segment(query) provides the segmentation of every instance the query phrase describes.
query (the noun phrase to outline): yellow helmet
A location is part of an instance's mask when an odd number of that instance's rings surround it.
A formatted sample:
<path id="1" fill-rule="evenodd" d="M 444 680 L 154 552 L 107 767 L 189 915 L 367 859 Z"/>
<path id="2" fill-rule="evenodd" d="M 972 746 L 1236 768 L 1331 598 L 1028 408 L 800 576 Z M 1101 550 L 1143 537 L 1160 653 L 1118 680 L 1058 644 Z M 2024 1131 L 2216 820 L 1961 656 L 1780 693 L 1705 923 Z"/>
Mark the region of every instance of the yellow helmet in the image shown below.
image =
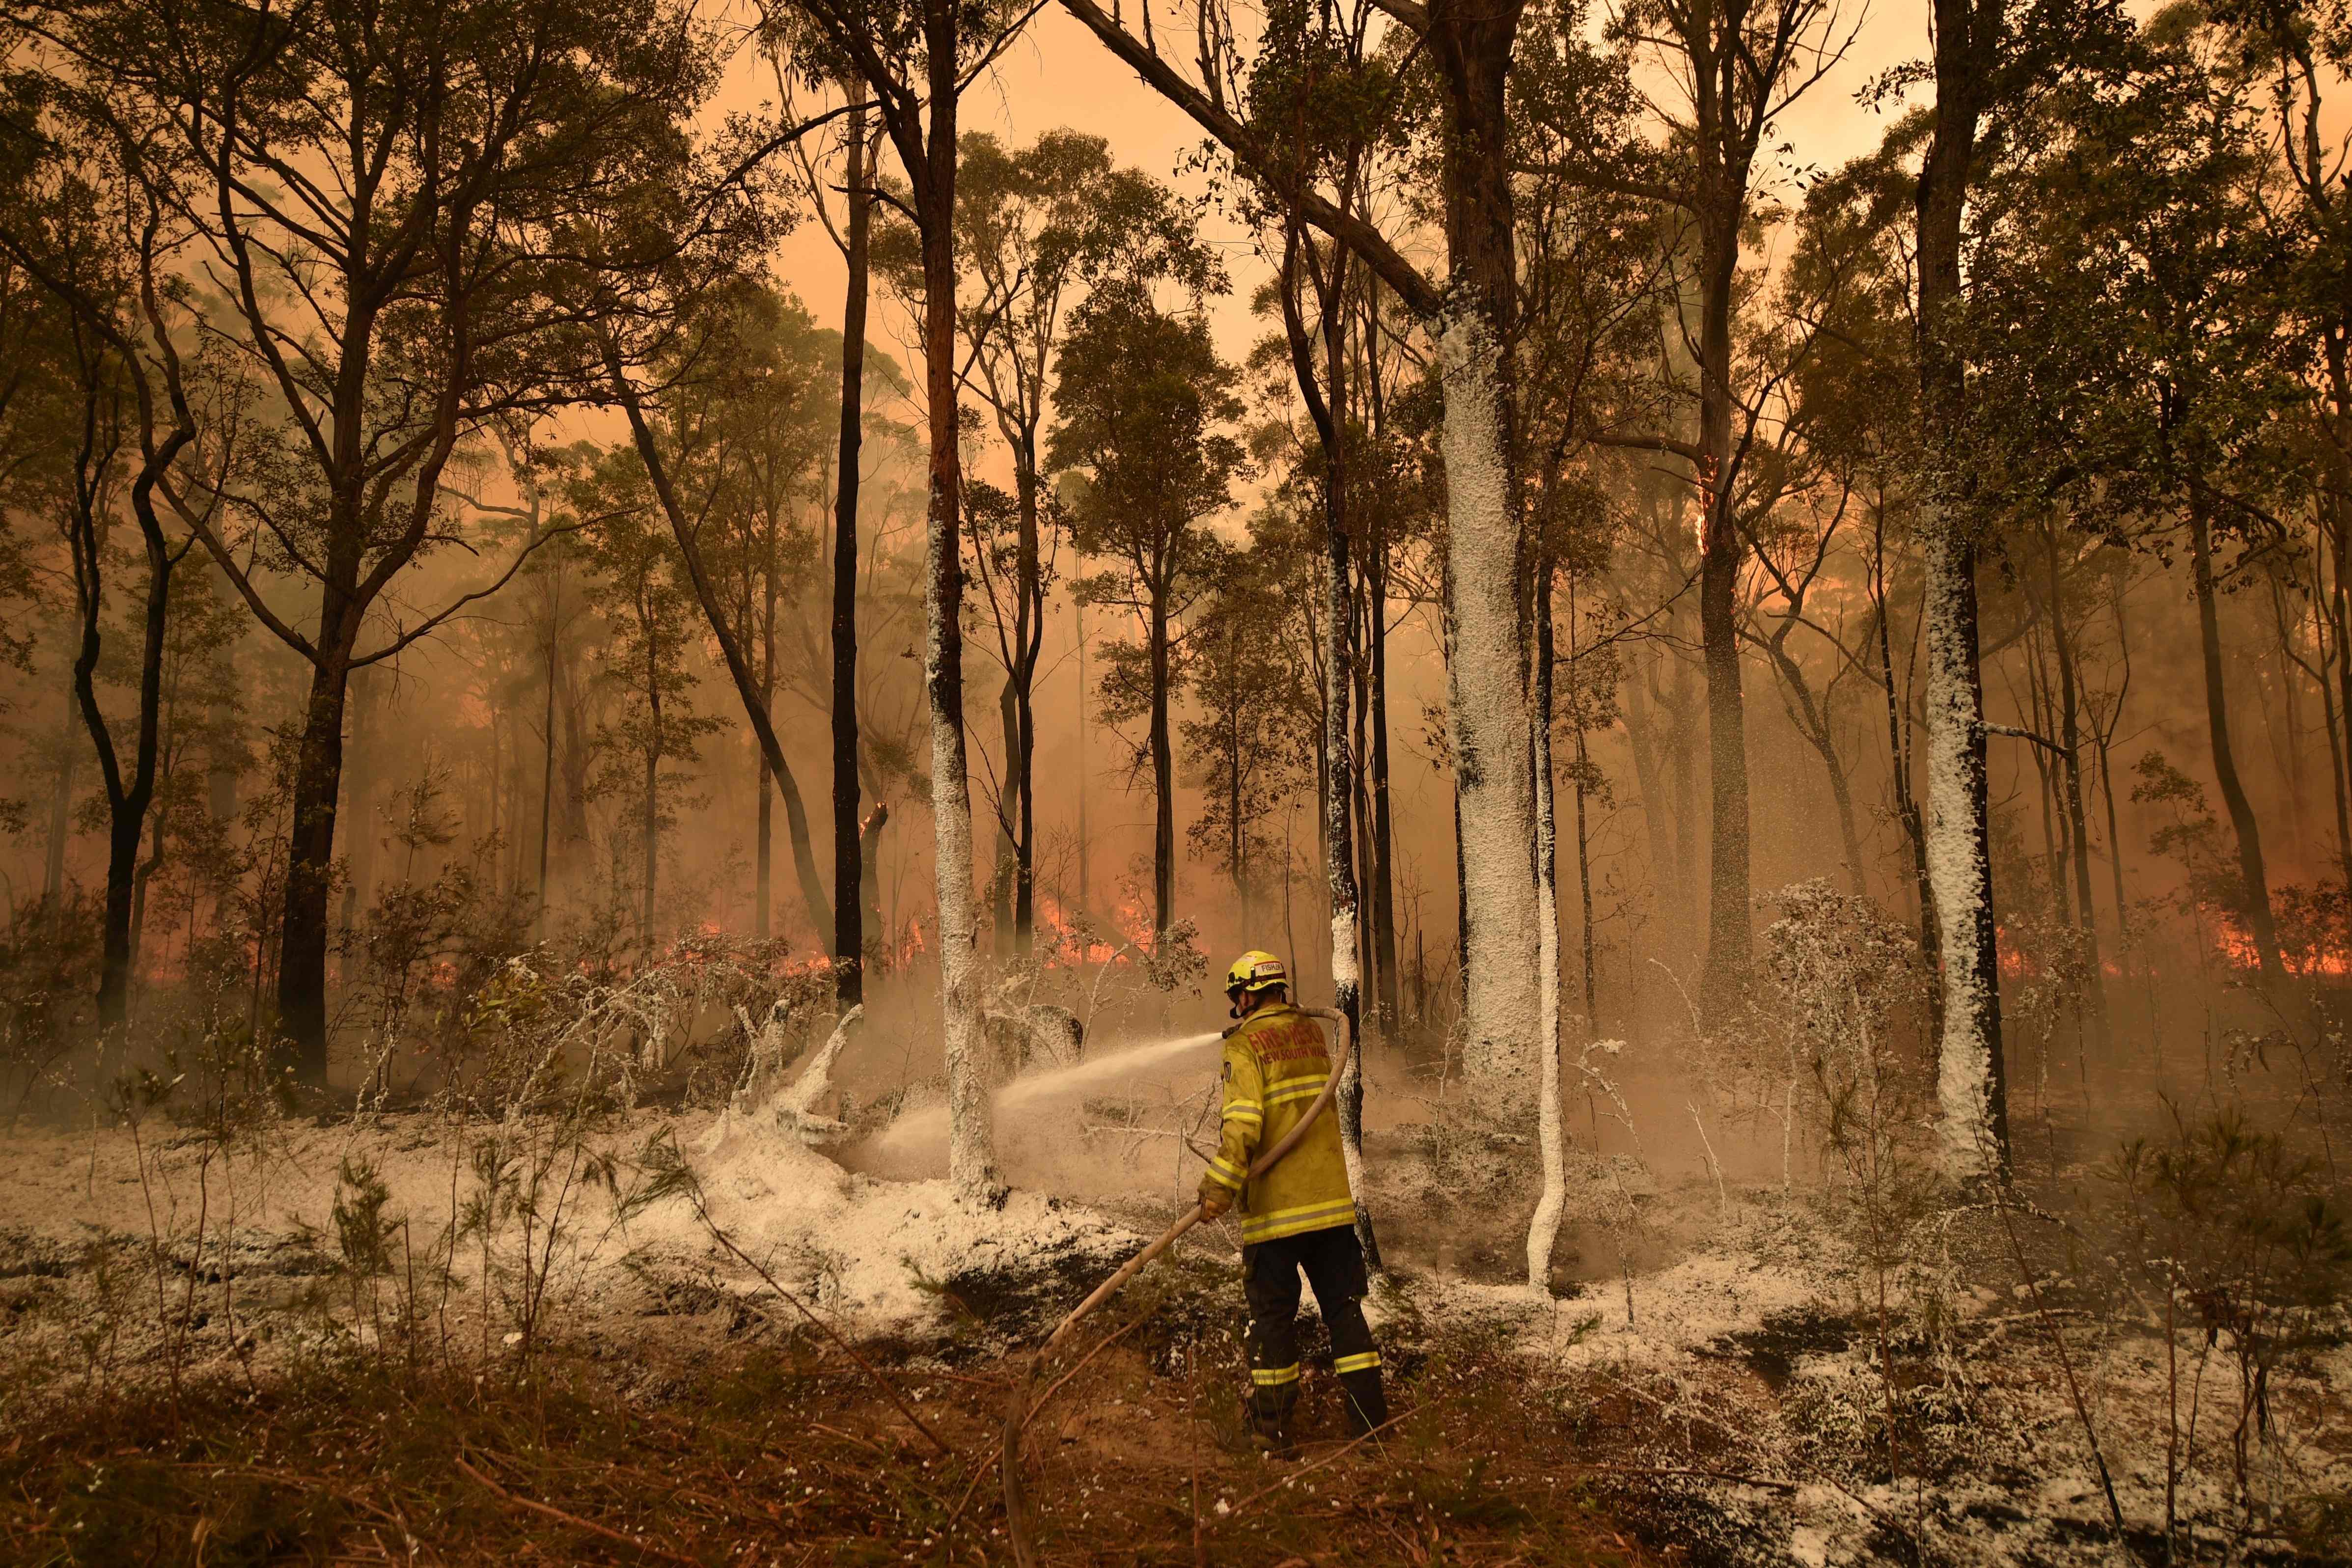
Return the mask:
<path id="1" fill-rule="evenodd" d="M 1244 991 L 1254 994 L 1275 986 L 1287 986 L 1286 967 L 1280 958 L 1268 952 L 1253 949 L 1239 956 L 1228 968 L 1225 989 L 1229 995 L 1236 991 Z"/>

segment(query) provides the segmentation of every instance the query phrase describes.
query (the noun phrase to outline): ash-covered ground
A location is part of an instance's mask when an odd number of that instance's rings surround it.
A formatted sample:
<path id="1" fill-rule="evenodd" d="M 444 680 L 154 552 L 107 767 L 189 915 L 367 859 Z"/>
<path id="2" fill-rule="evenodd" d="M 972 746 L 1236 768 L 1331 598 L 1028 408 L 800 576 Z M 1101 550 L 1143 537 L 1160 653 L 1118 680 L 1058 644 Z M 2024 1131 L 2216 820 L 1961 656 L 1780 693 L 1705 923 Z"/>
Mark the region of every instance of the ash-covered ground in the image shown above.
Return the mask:
<path id="1" fill-rule="evenodd" d="M 1438 1465 L 1455 1506 L 1525 1507 L 1529 1487 L 1571 1488 L 1601 1548 L 1704 1563 L 2338 1562 L 2352 1533 L 2352 1361 L 2340 1300 L 2252 1303 L 2217 1330 L 2221 1303 L 2148 1296 L 2146 1236 L 2126 1237 L 2086 1206 L 2087 1166 L 2027 1174 L 2011 1197 L 1945 1197 L 1849 1176 L 1783 1186 L 1759 1135 L 1746 1174 L 1708 1154 L 1692 1172 L 1628 1151 L 1573 1157 L 1569 1224 L 1543 1293 L 1522 1279 L 1528 1136 L 1414 1089 L 1401 1066 L 1375 1064 L 1366 1156 L 1386 1269 L 1371 1306 L 1402 1410 L 1426 1408 L 1431 1436 L 1342 1453 L 1327 1380 L 1309 1375 L 1309 1433 L 1331 1455 L 1318 1498 L 1366 1500 Z M 207 1387 L 252 1400 L 345 1364 L 511 1380 L 579 1356 L 612 1370 L 625 1397 L 676 1398 L 685 1374 L 762 1347 L 830 1367 L 846 1430 L 898 1451 L 921 1408 L 982 1454 L 1016 1354 L 1182 1207 L 1214 1054 L 1195 1040 L 1016 1081 L 998 1102 L 1008 1190 L 992 1201 L 959 1198 L 933 1168 L 944 1130 L 919 1091 L 862 1106 L 822 1084 L 719 1112 L 541 1110 L 485 1124 L 431 1109 L 252 1123 L 227 1137 L 170 1119 L 16 1131 L 0 1148 L 0 1353 L 22 1502 L 8 1526 L 27 1560 L 76 1561 L 57 1489 L 91 1457 L 25 1444 L 46 1411 L 98 1404 L 176 1409 Z M 1230 1222 L 1199 1231 L 1100 1322 L 1120 1343 L 1062 1396 L 1039 1458 L 1048 1540 L 1074 1552 L 1113 1518 L 1094 1492 L 1184 1479 L 1203 1533 L 1252 1473 L 1283 1480 L 1241 1440 L 1237 1237 Z M 995 1561 L 994 1490 L 974 1469 L 949 1531 Z M 836 1336 L 915 1402 L 887 1403 Z M 2302 1244 L 2282 1234 L 2273 1266 L 2284 1281 Z M 1648 1109 L 1638 1085 L 1619 1100 L 1626 1128 Z"/>

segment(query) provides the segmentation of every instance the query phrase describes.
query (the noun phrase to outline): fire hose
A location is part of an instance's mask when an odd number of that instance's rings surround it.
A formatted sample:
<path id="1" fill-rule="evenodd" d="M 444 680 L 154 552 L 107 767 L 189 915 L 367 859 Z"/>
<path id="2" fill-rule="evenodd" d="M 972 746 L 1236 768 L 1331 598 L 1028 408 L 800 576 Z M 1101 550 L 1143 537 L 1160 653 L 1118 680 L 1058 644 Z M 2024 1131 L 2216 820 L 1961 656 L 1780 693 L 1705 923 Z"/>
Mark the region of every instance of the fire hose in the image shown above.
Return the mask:
<path id="1" fill-rule="evenodd" d="M 1007 1534 L 1018 1568 L 1040 1568 L 1034 1540 L 1034 1521 L 1021 1476 L 1021 1450 L 1024 1431 L 1034 1412 L 1031 1395 L 1048 1359 L 1083 1321 L 1205 1218 L 1198 1203 L 1108 1278 L 1063 1319 L 1031 1358 L 1025 1373 L 1015 1378 L 1005 1413 L 1000 1458 Z M 1324 1085 L 1298 1123 L 1276 1144 L 1253 1162 L 1246 1175 L 1252 1179 L 1262 1176 L 1290 1153 L 1333 1102 L 1353 1055 L 1354 1040 L 1346 1016 L 1334 1009 L 1302 1009 L 1306 1015 L 1338 1024 L 1342 1046 Z"/>

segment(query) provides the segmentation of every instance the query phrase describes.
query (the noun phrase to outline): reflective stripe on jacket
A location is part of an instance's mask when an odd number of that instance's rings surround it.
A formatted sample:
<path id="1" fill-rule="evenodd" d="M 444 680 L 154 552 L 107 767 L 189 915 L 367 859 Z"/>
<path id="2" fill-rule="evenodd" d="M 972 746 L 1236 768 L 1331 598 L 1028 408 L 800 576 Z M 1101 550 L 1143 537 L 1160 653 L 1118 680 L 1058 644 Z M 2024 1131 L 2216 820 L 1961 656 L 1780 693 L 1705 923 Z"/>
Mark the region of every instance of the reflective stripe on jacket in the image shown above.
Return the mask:
<path id="1" fill-rule="evenodd" d="M 1304 1117 L 1333 1071 L 1322 1030 L 1313 1019 L 1287 1002 L 1262 1006 L 1230 1031 L 1224 1046 L 1221 1144 L 1202 1180 L 1238 1192 L 1244 1243 L 1255 1243 L 1354 1222 L 1354 1209 L 1335 1113 L 1327 1112 L 1282 1161 L 1256 1181 L 1246 1177 L 1256 1153 L 1281 1141 Z"/>

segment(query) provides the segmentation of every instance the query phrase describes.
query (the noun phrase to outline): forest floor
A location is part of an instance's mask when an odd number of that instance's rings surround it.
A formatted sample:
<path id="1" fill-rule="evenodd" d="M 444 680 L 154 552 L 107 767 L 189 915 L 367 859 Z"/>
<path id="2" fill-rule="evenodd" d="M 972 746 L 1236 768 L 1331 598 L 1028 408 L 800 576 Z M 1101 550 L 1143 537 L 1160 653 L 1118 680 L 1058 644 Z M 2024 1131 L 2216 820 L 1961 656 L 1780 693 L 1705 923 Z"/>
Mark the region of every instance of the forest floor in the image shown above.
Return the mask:
<path id="1" fill-rule="evenodd" d="M 333 1562 L 987 1564 L 1010 1562 L 996 1466 L 999 1422 L 1025 1347 L 1168 1214 L 1164 1195 L 1085 1206 L 1018 1191 L 999 1207 L 958 1204 L 939 1182 L 876 1181 L 755 1126 L 640 1113 L 580 1138 L 414 1115 L 278 1127 L 241 1152 L 165 1128 L 17 1132 L 0 1143 L 0 1561 L 58 1563 Z M 2237 1383 L 2222 1345 L 2175 1355 L 2105 1291 L 2079 1233 L 2041 1224 L 2028 1291 L 1986 1213 L 1955 1215 L 1932 1265 L 1874 1274 L 1828 1205 L 1771 1186 L 1610 1178 L 1590 1197 L 1549 1301 L 1512 1282 L 1519 1206 L 1483 1189 L 1458 1149 L 1428 1169 L 1430 1142 L 1398 1134 L 1375 1150 L 1391 1270 L 1370 1302 L 1399 1420 L 1368 1444 L 1345 1442 L 1319 1330 L 1308 1329 L 1300 1459 L 1273 1462 L 1251 1451 L 1241 1413 L 1240 1302 L 1229 1236 L 1212 1236 L 1144 1275 L 1082 1337 L 1078 1353 L 1108 1340 L 1032 1422 L 1026 1463 L 1048 1564 L 1804 1564 L 2352 1563 L 2352 1354 L 2342 1333 L 2315 1335 L 2271 1367 L 2239 1467 Z M 1943 1303 L 1938 1332 L 1875 1310 L 1879 1285 Z M 658 1182 L 661 1149 L 682 1151 L 698 1201 Z M 785 1291 L 848 1338 L 863 1365 L 783 1300 Z M 2104 1458 L 2126 1526 L 2119 1542 L 2098 1472 Z M 2168 1473 L 2179 1528 L 2164 1542 Z"/>

